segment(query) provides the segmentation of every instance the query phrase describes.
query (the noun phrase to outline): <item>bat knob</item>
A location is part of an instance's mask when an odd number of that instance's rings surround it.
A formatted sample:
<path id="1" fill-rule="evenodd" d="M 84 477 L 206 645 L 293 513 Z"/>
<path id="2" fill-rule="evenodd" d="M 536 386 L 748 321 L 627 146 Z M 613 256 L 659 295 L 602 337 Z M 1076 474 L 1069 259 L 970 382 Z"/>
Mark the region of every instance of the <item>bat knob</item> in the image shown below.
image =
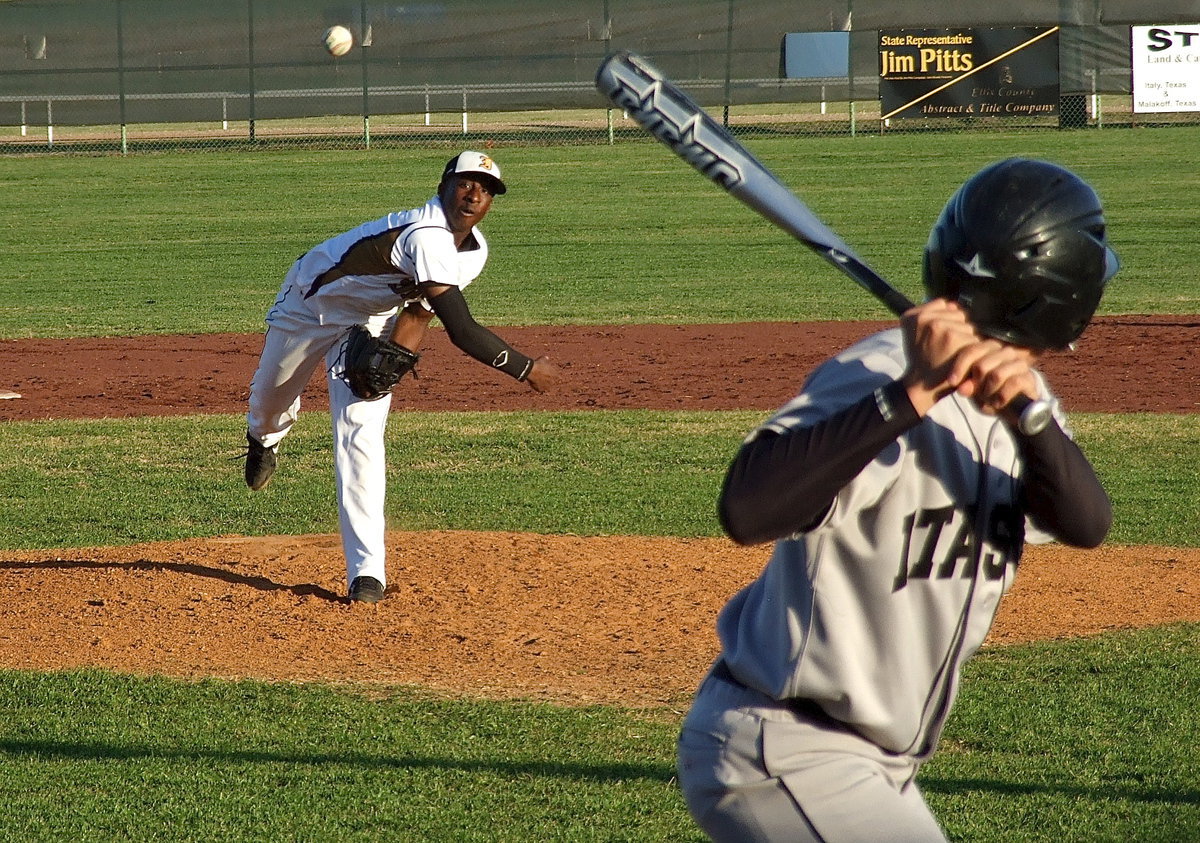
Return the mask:
<path id="1" fill-rule="evenodd" d="M 1025 435 L 1032 436 L 1044 430 L 1053 417 L 1049 402 L 1042 400 L 1032 400 L 1021 394 L 1011 402 L 1008 409 L 1012 417 L 1016 417 L 1018 430 Z"/>

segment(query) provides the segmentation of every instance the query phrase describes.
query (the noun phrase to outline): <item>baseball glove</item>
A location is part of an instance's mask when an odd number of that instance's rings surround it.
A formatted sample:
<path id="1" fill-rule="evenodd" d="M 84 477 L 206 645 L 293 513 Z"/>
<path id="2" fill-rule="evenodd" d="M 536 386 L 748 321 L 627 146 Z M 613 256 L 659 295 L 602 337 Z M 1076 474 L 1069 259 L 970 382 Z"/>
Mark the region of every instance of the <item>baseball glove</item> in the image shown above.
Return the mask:
<path id="1" fill-rule="evenodd" d="M 350 329 L 343 351 L 343 377 L 356 396 L 365 400 L 376 400 L 390 393 L 392 389 L 404 375 L 410 372 L 416 377 L 414 369 L 420 355 L 386 339 L 375 337 L 364 326 L 356 326 Z"/>

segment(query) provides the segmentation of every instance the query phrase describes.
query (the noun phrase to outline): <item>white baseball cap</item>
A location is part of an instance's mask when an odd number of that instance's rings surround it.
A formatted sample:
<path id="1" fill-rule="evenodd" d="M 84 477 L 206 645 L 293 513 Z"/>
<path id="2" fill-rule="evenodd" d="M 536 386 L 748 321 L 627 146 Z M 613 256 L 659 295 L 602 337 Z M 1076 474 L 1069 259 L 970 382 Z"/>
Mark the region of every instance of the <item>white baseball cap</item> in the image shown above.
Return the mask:
<path id="1" fill-rule="evenodd" d="M 507 188 L 501 177 L 501 171 L 499 166 L 491 157 L 476 151 L 466 150 L 457 155 L 448 162 L 442 174 L 442 181 L 454 174 L 471 173 L 477 173 L 489 176 L 494 180 L 495 188 L 493 192 L 497 195 L 506 193 Z"/>

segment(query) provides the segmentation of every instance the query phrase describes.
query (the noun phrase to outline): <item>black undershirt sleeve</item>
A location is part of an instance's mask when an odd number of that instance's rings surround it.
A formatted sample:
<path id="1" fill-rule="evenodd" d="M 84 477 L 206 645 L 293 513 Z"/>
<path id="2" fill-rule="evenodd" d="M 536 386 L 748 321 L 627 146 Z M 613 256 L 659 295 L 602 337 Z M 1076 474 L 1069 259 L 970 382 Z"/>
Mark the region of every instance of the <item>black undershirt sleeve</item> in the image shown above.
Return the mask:
<path id="1" fill-rule="evenodd" d="M 1056 422 L 1052 422 L 1041 432 L 1033 436 L 1017 436 L 1018 446 L 1026 464 L 1022 490 L 1023 506 L 1035 525 L 1054 536 L 1057 540 L 1072 546 L 1090 548 L 1102 543 L 1111 525 L 1113 517 L 1111 503 L 1091 465 L 1080 449 L 1062 430 Z"/>
<path id="2" fill-rule="evenodd" d="M 459 288 L 451 286 L 439 295 L 429 297 L 430 305 L 443 324 L 452 343 L 474 359 L 500 370 L 521 381 L 526 379 L 533 365 L 533 360 L 512 348 L 499 337 L 476 321 L 470 312 L 464 296 Z"/>
<path id="3" fill-rule="evenodd" d="M 824 517 L 838 492 L 891 442 L 920 421 L 902 385 L 896 380 L 819 423 L 778 433 L 765 432 L 741 447 L 727 472 L 718 502 L 718 516 L 727 534 L 738 544 L 749 545 L 783 538 L 812 528 Z M 1095 548 L 1103 541 L 1112 523 L 1112 506 L 1088 459 L 1055 422 L 1033 437 L 1015 436 L 1025 465 L 1020 504 L 1036 525 L 1067 545 Z"/>
<path id="4" fill-rule="evenodd" d="M 814 527 L 825 515 L 838 492 L 891 442 L 921 420 L 899 381 L 894 381 L 828 418 L 814 424 L 780 433 L 764 433 L 741 447 L 727 473 L 718 502 L 718 514 L 724 530 L 738 544 L 749 545 L 778 539 Z"/>

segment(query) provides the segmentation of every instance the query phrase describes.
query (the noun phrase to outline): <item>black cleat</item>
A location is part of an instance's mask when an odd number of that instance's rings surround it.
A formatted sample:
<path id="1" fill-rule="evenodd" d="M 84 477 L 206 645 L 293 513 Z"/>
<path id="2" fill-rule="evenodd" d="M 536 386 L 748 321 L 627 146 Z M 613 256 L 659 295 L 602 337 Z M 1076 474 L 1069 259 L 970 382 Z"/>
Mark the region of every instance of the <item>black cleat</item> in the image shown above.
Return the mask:
<path id="1" fill-rule="evenodd" d="M 264 446 L 256 439 L 248 433 L 247 438 L 248 445 L 245 468 L 245 480 L 250 490 L 259 491 L 267 486 L 277 466 L 277 446 L 268 448 Z"/>
<path id="2" fill-rule="evenodd" d="M 383 599 L 385 592 L 384 585 L 376 578 L 369 576 L 358 576 L 352 581 L 349 592 L 349 599 L 353 602 L 375 603 Z"/>

